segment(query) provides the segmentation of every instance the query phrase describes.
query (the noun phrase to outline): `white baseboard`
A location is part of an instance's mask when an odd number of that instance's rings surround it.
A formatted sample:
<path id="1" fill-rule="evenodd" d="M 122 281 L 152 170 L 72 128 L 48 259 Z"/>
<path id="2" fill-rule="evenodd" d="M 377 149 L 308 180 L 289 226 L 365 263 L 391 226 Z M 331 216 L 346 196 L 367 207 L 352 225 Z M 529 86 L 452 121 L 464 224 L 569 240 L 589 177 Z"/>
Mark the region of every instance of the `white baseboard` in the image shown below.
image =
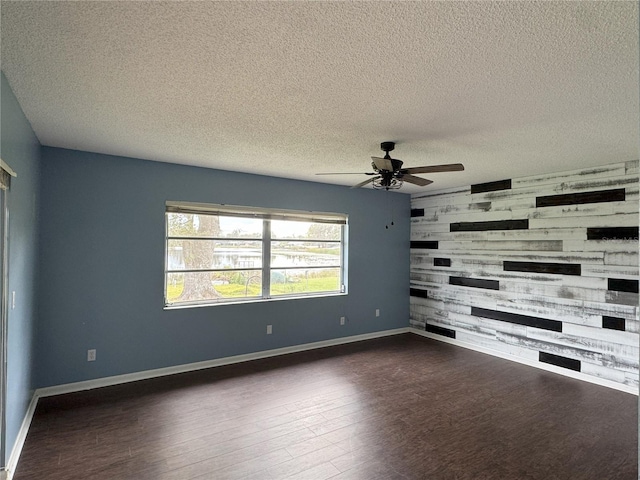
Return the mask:
<path id="1" fill-rule="evenodd" d="M 275 356 L 327 347 L 405 333 L 411 333 L 494 356 L 551 372 L 636 395 L 640 394 L 637 388 L 548 364 L 536 362 L 495 350 L 471 344 L 410 327 L 395 329 L 345 337 L 246 354 L 187 364 L 144 371 L 42 388 L 36 390 L 34 399 L 86 390 L 193 371 L 271 357 Z M 35 409 L 35 402 L 31 402 L 30 408 Z"/>
<path id="2" fill-rule="evenodd" d="M 281 348 L 234 356 L 199 362 L 120 375 L 42 388 L 36 390 L 38 398 L 75 392 L 136 381 L 221 366 L 287 354 L 366 340 L 410 332 L 410 327 L 406 327 L 391 330 L 387 330 L 352 336 L 339 338 Z"/>
<path id="3" fill-rule="evenodd" d="M 479 352 L 519 363 L 540 369 L 591 383 L 636 395 L 639 395 L 638 389 L 632 386 L 627 385 L 600 378 L 548 364 L 536 362 L 495 350 L 471 344 L 414 328 L 410 326 L 409 332 L 439 341 Z"/>
<path id="4" fill-rule="evenodd" d="M 0 480 L 11 480 L 18 464 L 18 461 L 22 451 L 27 435 L 30 426 L 34 415 L 38 399 L 37 392 L 35 392 L 30 402 L 22 422 L 21 426 L 7 462 L 6 469 L 0 473 Z"/>

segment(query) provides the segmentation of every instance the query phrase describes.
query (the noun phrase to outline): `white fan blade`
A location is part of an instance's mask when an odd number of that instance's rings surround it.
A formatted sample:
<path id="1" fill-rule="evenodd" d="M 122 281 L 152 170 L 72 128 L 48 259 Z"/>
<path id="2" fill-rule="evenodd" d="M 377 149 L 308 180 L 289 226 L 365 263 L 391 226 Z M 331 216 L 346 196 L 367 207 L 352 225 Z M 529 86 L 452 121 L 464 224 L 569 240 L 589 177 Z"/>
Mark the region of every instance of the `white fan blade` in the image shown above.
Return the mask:
<path id="1" fill-rule="evenodd" d="M 393 170 L 393 165 L 390 159 L 377 157 L 371 157 L 374 164 L 378 170 L 384 170 L 392 172 Z"/>

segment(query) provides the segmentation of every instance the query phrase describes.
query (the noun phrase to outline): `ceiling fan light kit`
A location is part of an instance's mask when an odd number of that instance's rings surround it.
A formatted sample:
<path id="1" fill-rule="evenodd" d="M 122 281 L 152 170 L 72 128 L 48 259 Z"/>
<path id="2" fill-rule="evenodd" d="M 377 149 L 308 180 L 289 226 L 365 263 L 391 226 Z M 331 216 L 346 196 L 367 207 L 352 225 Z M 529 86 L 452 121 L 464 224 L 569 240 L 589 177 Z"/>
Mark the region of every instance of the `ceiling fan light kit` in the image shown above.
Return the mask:
<path id="1" fill-rule="evenodd" d="M 359 188 L 371 184 L 374 189 L 388 190 L 401 188 L 405 181 L 418 186 L 426 186 L 434 182 L 414 175 L 412 174 L 447 172 L 460 171 L 464 170 L 464 166 L 459 163 L 442 165 L 402 168 L 403 162 L 398 159 L 394 159 L 390 157 L 389 152 L 395 150 L 395 142 L 387 141 L 381 143 L 380 146 L 385 153 L 384 157 L 371 157 L 373 172 L 366 172 L 361 174 L 372 176 L 372 177 L 351 187 L 352 188 Z M 342 173 L 320 173 L 319 175 L 333 175 Z"/>

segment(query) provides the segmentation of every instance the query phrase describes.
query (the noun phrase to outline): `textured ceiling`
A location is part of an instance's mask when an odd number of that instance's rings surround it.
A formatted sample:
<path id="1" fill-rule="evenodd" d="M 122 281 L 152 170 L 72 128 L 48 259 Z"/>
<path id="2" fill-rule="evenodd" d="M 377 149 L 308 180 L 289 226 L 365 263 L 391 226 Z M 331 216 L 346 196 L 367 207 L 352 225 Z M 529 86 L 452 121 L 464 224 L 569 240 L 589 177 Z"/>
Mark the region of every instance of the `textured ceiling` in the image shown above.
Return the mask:
<path id="1" fill-rule="evenodd" d="M 368 178 L 362 175 L 314 177 L 314 172 L 370 172 L 370 155 L 381 155 L 380 141 L 398 141 L 393 157 L 403 159 L 405 167 L 462 162 L 466 172 L 425 175 L 436 182 L 422 191 L 513 177 L 638 159 L 639 90 L 638 83 L 638 2 L 81 2 L 1 1 L 2 68 L 38 138 L 45 145 L 231 170 L 350 185 Z M 401 192 L 419 192 L 421 188 L 405 184 Z"/>

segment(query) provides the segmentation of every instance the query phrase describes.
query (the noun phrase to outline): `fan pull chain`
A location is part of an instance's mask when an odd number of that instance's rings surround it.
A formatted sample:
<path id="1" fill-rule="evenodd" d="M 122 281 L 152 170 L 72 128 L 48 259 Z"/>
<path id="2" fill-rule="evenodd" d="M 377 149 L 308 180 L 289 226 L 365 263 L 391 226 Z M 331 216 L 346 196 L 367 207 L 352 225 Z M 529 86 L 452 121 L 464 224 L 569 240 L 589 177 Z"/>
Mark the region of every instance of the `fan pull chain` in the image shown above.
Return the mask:
<path id="1" fill-rule="evenodd" d="M 394 210 L 392 205 L 390 201 L 389 193 L 388 189 L 386 192 L 387 198 L 387 203 L 390 211 L 391 221 L 390 226 L 394 226 Z M 389 225 L 385 225 L 385 229 L 389 229 Z"/>

